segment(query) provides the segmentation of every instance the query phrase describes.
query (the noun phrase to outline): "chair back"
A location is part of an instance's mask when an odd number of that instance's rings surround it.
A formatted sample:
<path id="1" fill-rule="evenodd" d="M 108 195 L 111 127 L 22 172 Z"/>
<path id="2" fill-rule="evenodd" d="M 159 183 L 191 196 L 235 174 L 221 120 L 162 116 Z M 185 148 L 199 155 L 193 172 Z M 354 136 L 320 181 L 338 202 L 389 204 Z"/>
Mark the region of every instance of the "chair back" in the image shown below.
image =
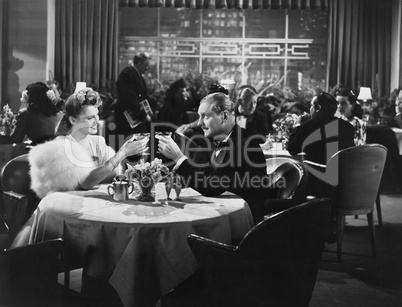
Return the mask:
<path id="1" fill-rule="evenodd" d="M 301 204 L 276 214 L 258 224 L 243 238 L 238 247 L 239 258 L 244 264 L 257 270 L 256 275 L 261 274 L 260 284 L 270 295 L 277 306 L 308 306 L 314 287 L 325 242 L 330 226 L 330 216 L 332 200 L 325 198 L 319 198 Z"/>
<path id="2" fill-rule="evenodd" d="M 25 219 L 28 219 L 36 208 L 40 200 L 36 195 L 34 191 L 30 189 L 31 184 L 30 169 L 28 158 L 28 154 L 24 154 L 14 158 L 8 162 L 3 168 L 1 172 L 1 180 L 3 191 L 10 191 L 27 196 L 27 207 L 26 212 Z"/>
<path id="3" fill-rule="evenodd" d="M 274 181 L 279 180 L 279 178 L 283 178 L 285 186 L 284 187 L 277 196 L 278 199 L 293 199 L 295 203 L 300 203 L 304 201 L 306 196 L 306 188 L 308 180 L 308 173 L 303 163 L 297 160 L 290 158 L 281 158 L 281 163 L 271 175 L 275 177 Z M 267 159 L 267 162 L 271 159 Z"/>
<path id="4" fill-rule="evenodd" d="M 247 233 L 238 246 L 227 245 L 194 235 L 189 235 L 188 242 L 196 258 L 205 274 L 206 281 L 205 286 L 208 297 L 222 305 L 231 306 L 308 306 L 314 287 L 327 233 L 330 228 L 330 215 L 332 199 L 324 198 L 309 201 L 280 212 L 259 223 Z"/>
<path id="5" fill-rule="evenodd" d="M 377 144 L 365 144 L 367 145 L 356 146 L 341 150 L 332 156 L 328 164 L 328 168 L 338 169 L 338 183 L 333 197 L 337 205 L 338 211 L 359 210 L 364 210 L 372 208 L 378 193 L 385 164 L 387 154 L 387 150 L 383 145 Z"/>

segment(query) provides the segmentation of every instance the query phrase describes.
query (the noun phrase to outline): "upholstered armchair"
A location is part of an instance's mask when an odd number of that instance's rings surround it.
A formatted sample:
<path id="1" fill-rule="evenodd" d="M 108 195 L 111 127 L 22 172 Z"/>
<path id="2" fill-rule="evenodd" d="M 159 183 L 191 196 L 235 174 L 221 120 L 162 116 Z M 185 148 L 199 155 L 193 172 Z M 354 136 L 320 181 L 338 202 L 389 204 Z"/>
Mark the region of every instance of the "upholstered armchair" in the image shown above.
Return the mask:
<path id="1" fill-rule="evenodd" d="M 197 282 L 189 286 L 184 283 L 162 300 L 162 306 L 178 306 L 177 302 L 184 302 L 193 306 L 249 306 L 308 306 L 312 295 L 329 225 L 331 205 L 331 199 L 322 198 L 309 201 L 273 215 L 258 224 L 248 232 L 238 245 L 225 244 L 195 235 L 188 236 L 188 242 L 200 266 Z M 188 296 L 187 302 L 182 296 Z"/>

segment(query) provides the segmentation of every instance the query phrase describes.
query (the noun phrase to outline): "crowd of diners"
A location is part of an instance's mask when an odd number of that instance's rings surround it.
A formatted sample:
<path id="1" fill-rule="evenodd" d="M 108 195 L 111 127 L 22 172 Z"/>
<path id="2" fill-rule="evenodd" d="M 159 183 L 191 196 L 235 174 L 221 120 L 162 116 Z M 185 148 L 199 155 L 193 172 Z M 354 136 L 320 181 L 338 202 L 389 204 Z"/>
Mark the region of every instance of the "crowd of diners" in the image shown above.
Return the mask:
<path id="1" fill-rule="evenodd" d="M 196 147 L 192 149 L 192 154 L 184 153 L 171 136 L 157 135 L 159 152 L 172 162 L 170 166 L 171 170 L 185 178 L 184 182 L 206 196 L 214 196 L 226 191 L 231 191 L 246 200 L 257 223 L 264 217 L 258 206 L 261 201 L 275 198 L 279 189 L 273 181 L 269 187 L 262 184 L 267 176 L 264 154 L 260 146 L 265 140 L 267 134 L 273 133 L 273 118 L 277 118 L 278 114 L 273 107 L 272 95 L 261 97 L 251 85 L 242 85 L 235 89 L 234 99 L 229 96 L 229 91 L 218 84 L 211 86 L 207 95 L 201 99 L 197 110 L 199 118 L 190 124 L 187 115 L 189 97 L 186 82 L 180 79 L 171 84 L 166 94 L 165 103 L 157 113 L 144 107 L 143 101 L 149 99 L 146 84 L 142 76 L 149 69 L 152 57 L 144 52 L 134 56 L 132 63 L 121 72 L 116 83 L 118 97 L 114 108 L 116 131 L 127 138 L 121 148 L 111 148 L 98 132 L 99 112 L 102 102 L 100 94 L 89 87 L 78 90 L 63 100 L 56 82 L 38 82 L 28 85 L 21 98 L 26 107 L 19 112 L 16 128 L 13 134 L 3 139 L 3 142 L 20 142 L 27 136 L 33 143 L 28 156 L 31 167 L 32 188 L 41 199 L 51 192 L 81 189 L 89 189 L 101 183 L 109 182 L 118 174 L 124 172 L 128 157 L 143 155 L 149 148 L 149 138 L 135 139 L 130 137 L 136 133 L 148 132 L 152 123 L 165 123 L 168 128 L 195 140 Z M 363 109 L 354 92 L 343 86 L 338 86 L 330 93 L 318 92 L 311 100 L 309 109 L 295 104 L 285 112 L 298 112 L 298 118 L 292 129 L 287 149 L 292 156 L 303 152 L 304 159 L 323 164 L 328 163 L 327 143 L 337 141 L 339 150 L 368 143 L 380 143 L 388 148 L 388 164 L 392 170 L 391 176 L 396 176 L 399 153 L 397 141 L 390 127 L 401 122 L 402 92 L 398 90 L 394 104 L 382 100 L 373 110 L 376 120 L 375 125 L 363 120 Z M 317 129 L 323 131 L 325 127 L 336 122 L 336 137 L 329 140 L 323 134 L 319 142 L 303 147 L 306 138 Z M 139 124 L 132 128 L 126 119 L 127 109 L 138 119 Z M 229 178 L 225 186 L 213 184 L 217 178 Z M 247 179 L 242 186 L 235 183 L 239 176 Z M 251 178 L 260 178 L 260 184 L 251 186 Z M 200 173 L 203 179 L 202 184 L 195 180 Z"/>

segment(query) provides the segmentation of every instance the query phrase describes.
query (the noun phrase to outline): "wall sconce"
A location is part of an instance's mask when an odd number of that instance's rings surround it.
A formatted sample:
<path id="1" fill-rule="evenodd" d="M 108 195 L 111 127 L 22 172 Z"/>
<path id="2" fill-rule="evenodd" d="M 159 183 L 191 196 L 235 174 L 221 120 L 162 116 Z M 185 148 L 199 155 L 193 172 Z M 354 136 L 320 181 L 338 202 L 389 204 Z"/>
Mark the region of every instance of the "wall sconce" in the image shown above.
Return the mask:
<path id="1" fill-rule="evenodd" d="M 372 100 L 371 89 L 372 88 L 366 87 L 360 87 L 360 90 L 359 95 L 357 99 L 359 100 L 363 100 L 365 103 L 368 100 Z"/>

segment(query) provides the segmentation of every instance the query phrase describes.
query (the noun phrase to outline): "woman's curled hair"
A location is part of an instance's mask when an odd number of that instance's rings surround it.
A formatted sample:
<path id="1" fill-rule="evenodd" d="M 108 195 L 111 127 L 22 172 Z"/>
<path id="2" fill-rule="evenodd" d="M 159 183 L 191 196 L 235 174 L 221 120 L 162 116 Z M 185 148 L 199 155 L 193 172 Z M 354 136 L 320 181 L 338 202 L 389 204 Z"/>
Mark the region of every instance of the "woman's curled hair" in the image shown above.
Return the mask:
<path id="1" fill-rule="evenodd" d="M 56 128 L 56 135 L 67 135 L 72 127 L 69 117 L 77 118 L 83 111 L 86 106 L 93 106 L 98 108 L 102 105 L 102 101 L 98 92 L 94 91 L 92 88 L 85 88 L 69 96 L 66 101 L 64 110 L 64 114 L 57 127 Z"/>

